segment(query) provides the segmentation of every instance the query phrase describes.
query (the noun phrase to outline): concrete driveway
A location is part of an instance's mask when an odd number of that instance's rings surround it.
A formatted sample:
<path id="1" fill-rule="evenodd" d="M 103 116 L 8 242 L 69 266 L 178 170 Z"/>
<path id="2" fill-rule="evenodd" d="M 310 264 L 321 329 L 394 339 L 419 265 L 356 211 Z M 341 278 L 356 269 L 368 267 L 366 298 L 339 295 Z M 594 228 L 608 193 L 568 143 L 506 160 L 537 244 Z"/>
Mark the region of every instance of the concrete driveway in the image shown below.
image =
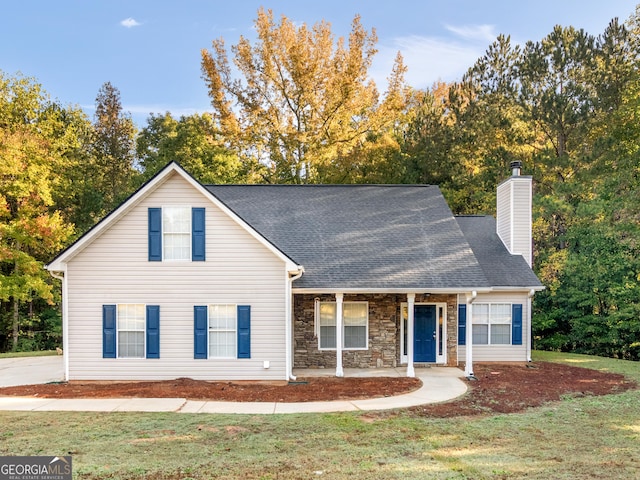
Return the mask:
<path id="1" fill-rule="evenodd" d="M 10 386 L 36 384 L 46 383 L 58 381 L 62 381 L 64 378 L 63 356 L 44 356 L 36 357 L 0 358 L 0 386 Z"/>

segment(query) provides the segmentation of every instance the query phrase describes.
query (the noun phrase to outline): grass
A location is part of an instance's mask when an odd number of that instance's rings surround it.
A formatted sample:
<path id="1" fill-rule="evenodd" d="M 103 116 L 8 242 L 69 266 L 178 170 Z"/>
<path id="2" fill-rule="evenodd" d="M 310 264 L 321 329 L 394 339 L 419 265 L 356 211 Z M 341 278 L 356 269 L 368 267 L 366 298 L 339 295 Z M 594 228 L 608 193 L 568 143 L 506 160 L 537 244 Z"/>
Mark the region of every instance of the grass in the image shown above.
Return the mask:
<path id="1" fill-rule="evenodd" d="M 382 479 L 569 479 L 598 478 L 617 479 L 640 478 L 640 391 L 602 397 L 567 398 L 559 402 L 518 414 L 471 418 L 437 419 L 420 418 L 402 410 L 377 416 L 370 413 L 315 414 L 271 416 L 180 414 L 13 412 L 0 412 L 0 455 L 55 455 L 72 454 L 75 478 L 224 479 Z M 623 374 L 640 382 L 640 364 L 601 358 L 536 351 L 534 359 L 566 363 Z"/>
<path id="2" fill-rule="evenodd" d="M 10 352 L 0 353 L 0 358 L 11 358 L 23 357 L 46 356 L 54 356 L 58 354 L 55 350 L 46 350 L 44 351 L 38 351 L 16 352 Z"/>

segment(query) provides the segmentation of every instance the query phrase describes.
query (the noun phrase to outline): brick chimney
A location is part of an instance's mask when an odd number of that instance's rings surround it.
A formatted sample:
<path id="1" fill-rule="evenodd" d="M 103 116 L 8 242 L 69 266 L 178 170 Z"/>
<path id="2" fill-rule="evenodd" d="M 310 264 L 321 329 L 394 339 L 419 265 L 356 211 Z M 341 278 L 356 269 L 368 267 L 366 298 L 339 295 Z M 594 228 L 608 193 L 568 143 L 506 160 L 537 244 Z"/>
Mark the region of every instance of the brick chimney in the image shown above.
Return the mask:
<path id="1" fill-rule="evenodd" d="M 521 176 L 522 162 L 511 162 L 510 167 L 512 171 L 512 176 L 499 184 L 497 188 L 497 233 L 511 254 L 521 254 L 529 265 L 532 266 L 532 176 Z"/>

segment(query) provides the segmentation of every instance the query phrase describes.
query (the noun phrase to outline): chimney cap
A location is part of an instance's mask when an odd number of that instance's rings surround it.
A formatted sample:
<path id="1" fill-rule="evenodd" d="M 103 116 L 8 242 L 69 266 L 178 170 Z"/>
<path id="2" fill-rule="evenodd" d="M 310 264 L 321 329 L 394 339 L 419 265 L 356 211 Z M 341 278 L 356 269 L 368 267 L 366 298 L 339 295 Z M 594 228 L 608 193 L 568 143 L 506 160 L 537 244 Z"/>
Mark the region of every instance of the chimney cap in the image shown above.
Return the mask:
<path id="1" fill-rule="evenodd" d="M 519 176 L 522 166 L 522 162 L 520 161 L 513 161 L 510 163 L 510 167 L 512 171 L 512 175 L 515 176 Z"/>

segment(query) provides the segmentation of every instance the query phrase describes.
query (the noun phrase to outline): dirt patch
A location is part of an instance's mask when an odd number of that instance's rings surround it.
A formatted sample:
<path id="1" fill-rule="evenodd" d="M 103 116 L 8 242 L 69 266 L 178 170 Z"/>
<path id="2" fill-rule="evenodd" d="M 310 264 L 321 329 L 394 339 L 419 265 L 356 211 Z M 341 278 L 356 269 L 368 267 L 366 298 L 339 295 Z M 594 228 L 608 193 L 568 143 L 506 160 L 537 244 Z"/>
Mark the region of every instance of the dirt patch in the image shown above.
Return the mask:
<path id="1" fill-rule="evenodd" d="M 45 398 L 121 398 L 125 397 L 142 398 L 181 398 L 206 400 L 256 402 L 298 402 L 376 398 L 407 393 L 421 387 L 421 380 L 404 377 L 398 378 L 382 377 L 358 378 L 313 377 L 300 379 L 294 384 L 279 383 L 209 382 L 184 379 L 150 382 L 77 382 L 0 388 L 0 395 L 29 396 Z M 470 389 L 464 396 L 449 402 L 414 407 L 410 409 L 415 415 L 434 417 L 446 417 L 515 412 L 559 400 L 565 396 L 604 395 L 637 388 L 636 384 L 621 375 L 559 364 L 544 362 L 527 364 L 478 364 L 474 366 L 477 381 L 466 381 Z"/>

